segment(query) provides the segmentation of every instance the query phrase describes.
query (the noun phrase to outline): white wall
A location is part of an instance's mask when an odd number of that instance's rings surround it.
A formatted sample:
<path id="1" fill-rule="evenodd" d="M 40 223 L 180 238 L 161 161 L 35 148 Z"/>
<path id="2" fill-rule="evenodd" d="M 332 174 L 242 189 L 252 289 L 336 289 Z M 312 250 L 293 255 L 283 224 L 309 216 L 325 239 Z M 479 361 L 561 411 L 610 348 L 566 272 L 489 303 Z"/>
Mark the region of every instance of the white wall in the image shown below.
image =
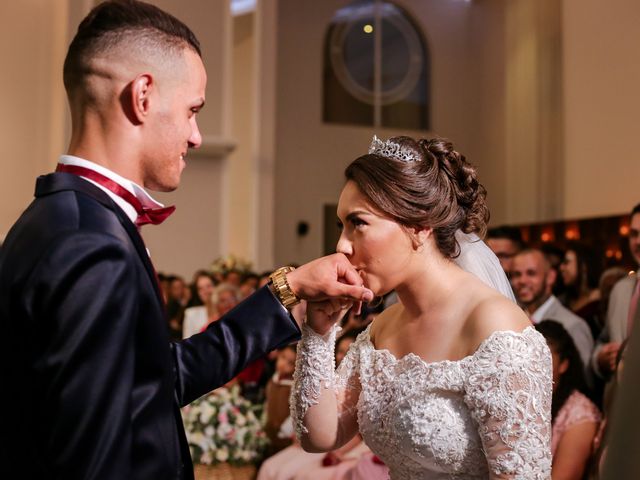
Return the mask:
<path id="1" fill-rule="evenodd" d="M 230 113 L 232 29 L 228 3 L 224 1 L 194 0 L 152 0 L 153 3 L 171 13 L 187 24 L 195 33 L 201 44 L 202 56 L 207 72 L 206 107 L 198 114 L 198 123 L 205 141 L 201 152 L 190 152 L 187 159 L 187 166 L 182 175 L 180 189 L 169 194 L 153 194 L 163 203 L 176 205 L 177 211 L 159 227 L 147 226 L 141 232 L 151 252 L 157 271 L 178 273 L 188 278 L 198 269 L 208 267 L 213 260 L 224 252 L 228 243 L 230 205 L 225 194 L 226 160 L 218 143 L 226 144 L 229 140 L 230 126 L 228 120 Z"/>
<path id="2" fill-rule="evenodd" d="M 64 147 L 65 98 L 62 83 L 62 63 L 66 49 L 67 5 L 66 1 L 35 0 L 27 2 L 0 2 L 0 58 L 2 62 L 2 73 L 0 77 L 0 169 L 3 173 L 0 177 L 0 240 L 2 240 L 11 226 L 26 207 L 33 196 L 36 176 L 50 171 L 55 164 L 57 156 Z"/>
<path id="3" fill-rule="evenodd" d="M 254 213 L 256 206 L 256 171 L 253 161 L 255 126 L 254 122 L 255 112 L 255 94 L 254 90 L 255 68 L 254 45 L 255 40 L 254 29 L 254 14 L 248 13 L 234 18 L 233 23 L 233 44 L 232 67 L 233 79 L 231 89 L 232 107 L 230 117 L 231 135 L 238 146 L 228 159 L 228 172 L 226 190 L 227 202 L 231 209 L 229 218 L 227 252 L 241 258 L 255 260 L 256 256 L 254 249 L 253 237 L 255 233 Z"/>
<path id="4" fill-rule="evenodd" d="M 625 213 L 640 200 L 640 157 L 638 153 L 638 139 L 640 135 L 640 2 L 633 0 L 613 0 L 605 3 L 595 0 L 563 0 L 564 80 L 564 126 L 566 133 L 565 148 L 565 203 L 564 216 L 570 218 Z"/>

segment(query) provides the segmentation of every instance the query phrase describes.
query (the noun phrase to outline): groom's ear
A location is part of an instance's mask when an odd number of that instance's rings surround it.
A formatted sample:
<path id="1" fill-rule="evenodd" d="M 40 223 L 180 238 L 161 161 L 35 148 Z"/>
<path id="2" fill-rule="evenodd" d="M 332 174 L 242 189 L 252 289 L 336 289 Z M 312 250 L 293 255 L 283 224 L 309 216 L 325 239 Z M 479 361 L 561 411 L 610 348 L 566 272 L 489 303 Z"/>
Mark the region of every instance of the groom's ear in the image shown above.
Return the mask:
<path id="1" fill-rule="evenodd" d="M 152 94 L 155 89 L 155 81 L 151 74 L 140 74 L 127 86 L 126 95 L 124 96 L 127 100 L 125 106 L 133 123 L 137 125 L 145 122 L 149 114 Z"/>

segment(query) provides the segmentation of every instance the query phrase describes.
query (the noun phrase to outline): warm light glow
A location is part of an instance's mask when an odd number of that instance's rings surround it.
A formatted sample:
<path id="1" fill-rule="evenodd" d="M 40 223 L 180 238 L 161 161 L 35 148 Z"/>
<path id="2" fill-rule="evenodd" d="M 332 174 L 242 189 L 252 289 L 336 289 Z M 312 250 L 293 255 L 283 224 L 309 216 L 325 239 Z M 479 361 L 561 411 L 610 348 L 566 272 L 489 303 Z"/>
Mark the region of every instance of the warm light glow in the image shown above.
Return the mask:
<path id="1" fill-rule="evenodd" d="M 617 260 L 621 260 L 622 258 L 622 252 L 619 250 L 617 250 L 615 254 L 615 256 Z"/>
<path id="2" fill-rule="evenodd" d="M 369 24 L 365 24 L 367 25 L 364 25 L 363 30 L 365 33 L 369 34 L 373 32 L 373 26 Z"/>
<path id="3" fill-rule="evenodd" d="M 564 235 L 567 240 L 576 240 L 580 239 L 580 230 L 578 222 L 571 222 L 566 226 Z"/>
<path id="4" fill-rule="evenodd" d="M 625 224 L 623 225 L 621 225 L 619 229 L 619 232 L 621 236 L 628 236 L 629 232 L 629 226 Z"/>
<path id="5" fill-rule="evenodd" d="M 540 237 L 541 241 L 545 243 L 551 242 L 555 241 L 555 233 L 553 228 L 554 227 L 549 225 L 544 227 L 543 228 Z"/>
<path id="6" fill-rule="evenodd" d="M 609 258 L 613 257 L 614 255 L 614 251 L 611 249 L 607 249 L 605 253 L 606 257 Z"/>

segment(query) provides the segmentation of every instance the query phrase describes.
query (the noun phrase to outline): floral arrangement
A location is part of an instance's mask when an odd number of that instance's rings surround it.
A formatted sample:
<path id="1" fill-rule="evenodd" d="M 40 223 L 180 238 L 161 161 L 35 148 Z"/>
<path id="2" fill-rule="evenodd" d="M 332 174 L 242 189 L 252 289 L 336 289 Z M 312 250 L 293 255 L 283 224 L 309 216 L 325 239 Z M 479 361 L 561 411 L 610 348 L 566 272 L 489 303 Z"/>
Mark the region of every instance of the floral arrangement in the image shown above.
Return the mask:
<path id="1" fill-rule="evenodd" d="M 232 465 L 244 465 L 253 464 L 261 459 L 267 446 L 268 440 L 263 430 L 258 411 L 262 406 L 254 406 L 240 394 L 240 389 L 237 384 L 229 388 L 220 388 L 211 393 L 196 400 L 182 410 L 183 420 L 193 461 L 205 465 L 215 465 L 221 463 L 228 463 Z"/>
<path id="2" fill-rule="evenodd" d="M 232 270 L 238 271 L 242 273 L 246 273 L 251 271 L 252 267 L 252 262 L 239 258 L 232 254 L 223 257 L 219 257 L 213 261 L 211 267 L 211 271 L 215 273 L 220 273 L 225 274 Z"/>

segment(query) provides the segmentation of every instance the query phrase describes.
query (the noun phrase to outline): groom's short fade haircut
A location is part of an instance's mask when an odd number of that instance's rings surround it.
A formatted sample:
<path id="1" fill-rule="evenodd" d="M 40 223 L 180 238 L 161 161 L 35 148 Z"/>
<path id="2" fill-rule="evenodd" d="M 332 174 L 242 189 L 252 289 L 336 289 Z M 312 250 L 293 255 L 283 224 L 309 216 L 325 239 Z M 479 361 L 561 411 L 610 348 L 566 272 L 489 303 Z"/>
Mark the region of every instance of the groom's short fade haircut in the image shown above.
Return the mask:
<path id="1" fill-rule="evenodd" d="M 85 77 L 93 73 L 90 64 L 91 59 L 97 55 L 125 45 L 129 48 L 146 48 L 163 55 L 169 55 L 189 48 L 201 56 L 200 44 L 194 33 L 182 22 L 170 14 L 153 5 L 136 0 L 108 0 L 94 7 L 81 23 L 70 45 L 64 62 L 63 77 L 65 88 L 69 95 L 82 83 Z"/>

